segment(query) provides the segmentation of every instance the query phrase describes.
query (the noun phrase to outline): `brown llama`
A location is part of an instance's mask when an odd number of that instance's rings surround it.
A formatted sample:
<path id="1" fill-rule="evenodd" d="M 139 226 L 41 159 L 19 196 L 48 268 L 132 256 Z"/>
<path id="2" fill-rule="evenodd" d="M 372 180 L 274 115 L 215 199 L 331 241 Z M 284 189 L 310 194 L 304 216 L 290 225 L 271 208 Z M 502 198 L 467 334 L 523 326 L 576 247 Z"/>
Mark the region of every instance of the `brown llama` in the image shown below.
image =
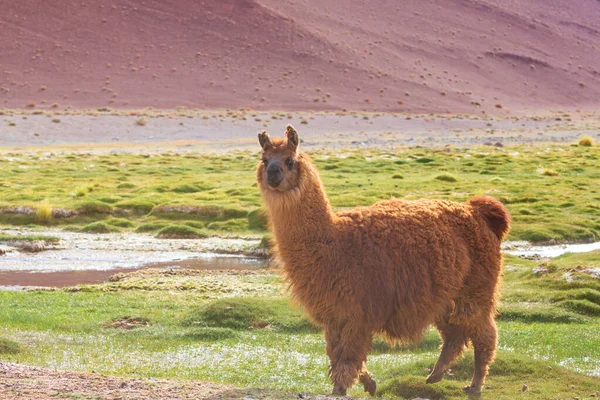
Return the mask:
<path id="1" fill-rule="evenodd" d="M 336 213 L 332 209 L 317 170 L 308 156 L 298 151 L 299 139 L 295 129 L 288 125 L 285 139 L 271 139 L 265 131 L 258 134 L 263 156 L 257 168 L 258 186 L 267 210 L 275 243 L 274 250 L 294 297 L 316 323 L 324 328 L 327 354 L 330 360 L 329 375 L 334 384 L 333 395 L 345 395 L 347 389 L 359 381 L 372 396 L 377 387 L 365 365 L 374 335 L 380 334 L 390 341 L 413 343 L 419 340 L 428 326 L 435 324 L 443 340 L 441 354 L 426 382 L 439 382 L 450 365 L 470 342 L 474 348 L 475 357 L 473 381 L 464 389 L 470 393 L 480 393 L 490 364 L 494 360 L 497 341 L 496 312 L 502 260 L 500 244 L 509 229 L 510 215 L 501 203 L 489 197 L 476 197 L 464 203 L 441 200 L 404 201 L 395 199 Z"/>

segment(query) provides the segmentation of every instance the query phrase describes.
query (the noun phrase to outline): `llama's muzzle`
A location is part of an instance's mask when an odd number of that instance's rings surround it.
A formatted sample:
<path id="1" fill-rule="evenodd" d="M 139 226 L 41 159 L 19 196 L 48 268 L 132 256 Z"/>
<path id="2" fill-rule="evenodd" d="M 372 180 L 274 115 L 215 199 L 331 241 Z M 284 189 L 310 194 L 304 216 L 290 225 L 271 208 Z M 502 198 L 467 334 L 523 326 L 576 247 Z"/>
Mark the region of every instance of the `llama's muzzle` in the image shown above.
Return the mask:
<path id="1" fill-rule="evenodd" d="M 282 181 L 284 176 L 281 164 L 277 161 L 271 161 L 267 168 L 267 183 L 272 187 L 278 187 Z"/>

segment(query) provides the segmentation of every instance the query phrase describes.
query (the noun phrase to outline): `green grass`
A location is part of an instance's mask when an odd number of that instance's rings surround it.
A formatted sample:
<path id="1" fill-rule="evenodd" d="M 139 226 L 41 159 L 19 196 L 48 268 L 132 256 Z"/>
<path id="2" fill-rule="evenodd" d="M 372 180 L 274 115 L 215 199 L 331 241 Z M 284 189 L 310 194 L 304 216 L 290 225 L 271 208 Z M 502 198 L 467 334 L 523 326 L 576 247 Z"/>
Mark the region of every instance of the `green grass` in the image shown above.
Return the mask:
<path id="1" fill-rule="evenodd" d="M 52 368 L 87 371 L 128 376 L 206 380 L 243 386 L 296 392 L 329 393 L 332 387 L 326 375 L 328 364 L 323 336 L 288 299 L 283 284 L 274 272 L 190 271 L 165 271 L 149 270 L 122 275 L 108 283 L 45 291 L 17 292 L 0 291 L 0 337 L 19 352 L 0 352 L 0 359 Z M 600 386 L 598 363 L 600 359 L 600 321 L 594 311 L 600 304 L 600 280 L 589 277 L 584 270 L 600 265 L 600 251 L 580 254 L 568 254 L 544 263 L 507 256 L 499 321 L 500 336 L 498 358 L 491 368 L 482 399 L 511 399 L 586 398 Z M 473 361 L 472 349 L 452 367 L 452 374 L 436 385 L 425 385 L 425 379 L 437 356 L 441 341 L 435 331 L 429 330 L 419 345 L 393 347 L 376 338 L 367 364 L 378 382 L 379 395 L 389 398 L 465 399 L 461 388 L 469 383 Z M 134 329 L 113 328 L 113 322 L 128 317 L 148 322 Z M 358 386 L 350 391 L 351 395 L 362 396 L 362 389 Z M 541 265 L 545 273 L 532 272 Z M 572 274 L 572 281 L 565 279 L 565 272 Z"/>
<path id="2" fill-rule="evenodd" d="M 505 202 L 513 217 L 513 229 L 509 238 L 541 242 L 556 240 L 592 240 L 600 237 L 600 191 L 598 187 L 600 146 L 545 145 L 496 148 L 482 147 L 451 149 L 410 149 L 391 152 L 383 150 L 351 150 L 321 151 L 311 154 L 320 170 L 328 194 L 334 207 L 339 210 L 395 197 L 406 199 L 435 198 L 463 201 L 475 195 L 491 195 Z M 78 210 L 79 215 L 68 218 L 47 218 L 48 206 L 44 207 L 43 216 L 0 213 L 0 225 L 26 225 L 41 222 L 50 226 L 82 226 L 107 219 L 111 214 L 130 220 L 135 226 L 121 228 L 126 231 L 170 220 L 182 225 L 191 221 L 201 221 L 211 234 L 261 236 L 266 230 L 265 220 L 256 214 L 262 205 L 255 182 L 255 169 L 259 152 L 238 152 L 222 155 L 181 155 L 170 153 L 149 156 L 129 154 L 53 155 L 49 157 L 17 153 L 0 156 L 0 208 L 25 205 L 36 211 L 41 203 L 56 208 Z"/>
<path id="3" fill-rule="evenodd" d="M 41 241 L 46 243 L 50 243 L 54 244 L 59 242 L 60 238 L 54 236 L 42 235 L 14 235 L 0 234 L 0 242 L 9 242 L 7 243 L 18 241 Z"/>

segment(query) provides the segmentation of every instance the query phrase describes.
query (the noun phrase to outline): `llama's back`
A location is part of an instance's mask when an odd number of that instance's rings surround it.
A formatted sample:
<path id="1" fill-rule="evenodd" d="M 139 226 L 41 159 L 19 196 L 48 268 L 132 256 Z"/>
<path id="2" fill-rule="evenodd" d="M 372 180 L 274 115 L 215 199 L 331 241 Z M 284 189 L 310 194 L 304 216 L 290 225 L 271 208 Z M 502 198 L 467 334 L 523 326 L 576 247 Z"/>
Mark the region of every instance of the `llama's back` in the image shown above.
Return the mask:
<path id="1" fill-rule="evenodd" d="M 382 318 L 382 328 L 390 337 L 410 341 L 416 340 L 422 331 L 437 318 L 457 311 L 456 318 L 463 317 L 462 313 L 457 307 L 466 310 L 477 308 L 477 303 L 490 303 L 483 308 L 494 308 L 495 290 L 501 265 L 500 241 L 496 233 L 490 229 L 484 213 L 477 210 L 479 203 L 473 205 L 448 201 L 425 200 L 405 201 L 395 199 L 376 203 L 370 207 L 359 208 L 338 214 L 343 240 L 342 250 L 349 261 L 348 268 L 353 268 L 362 279 L 365 293 L 377 293 L 380 311 L 375 313 Z"/>

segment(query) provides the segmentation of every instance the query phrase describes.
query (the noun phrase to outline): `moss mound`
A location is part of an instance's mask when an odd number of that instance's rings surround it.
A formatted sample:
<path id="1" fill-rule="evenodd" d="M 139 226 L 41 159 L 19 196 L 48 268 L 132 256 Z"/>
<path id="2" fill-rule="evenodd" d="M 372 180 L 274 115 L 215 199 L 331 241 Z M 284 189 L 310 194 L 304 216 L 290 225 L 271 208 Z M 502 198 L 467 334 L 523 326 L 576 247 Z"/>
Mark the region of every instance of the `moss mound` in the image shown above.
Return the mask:
<path id="1" fill-rule="evenodd" d="M 287 299 L 279 299 L 247 298 L 239 297 L 235 298 L 217 300 L 199 309 L 191 311 L 184 319 L 183 324 L 187 326 L 200 326 L 226 328 L 239 330 L 248 329 L 261 329 L 268 328 L 291 332 L 310 331 L 319 331 L 298 309 L 291 308 Z"/>
<path id="2" fill-rule="evenodd" d="M 108 224 L 104 222 L 96 222 L 84 226 L 81 230 L 82 232 L 89 233 L 95 233 L 99 234 L 108 233 L 120 232 L 120 230 L 116 227 Z"/>
<path id="3" fill-rule="evenodd" d="M 161 229 L 157 234 L 157 238 L 185 239 L 195 239 L 206 238 L 210 236 L 208 232 L 183 225 L 170 225 Z"/>

